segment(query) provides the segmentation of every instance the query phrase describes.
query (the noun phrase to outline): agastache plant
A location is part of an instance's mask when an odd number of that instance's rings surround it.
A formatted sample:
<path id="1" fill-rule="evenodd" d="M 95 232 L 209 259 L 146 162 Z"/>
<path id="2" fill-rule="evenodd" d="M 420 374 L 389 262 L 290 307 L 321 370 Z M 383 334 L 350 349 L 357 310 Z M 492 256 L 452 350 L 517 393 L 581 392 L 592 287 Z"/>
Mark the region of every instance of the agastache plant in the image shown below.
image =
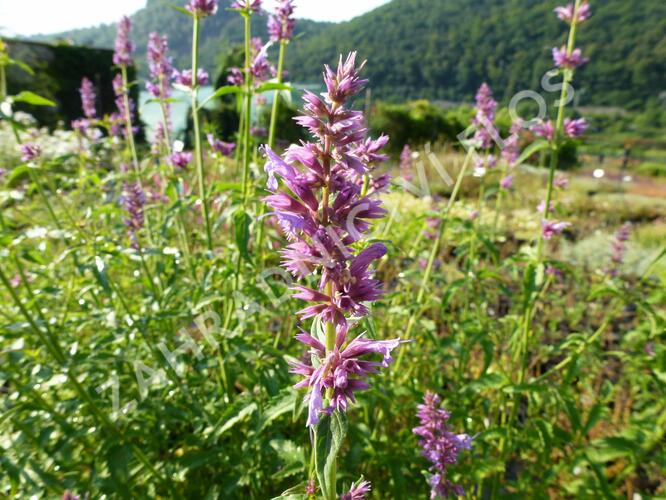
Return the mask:
<path id="1" fill-rule="evenodd" d="M 386 247 L 380 243 L 363 245 L 364 235 L 371 229 L 370 220 L 383 217 L 386 212 L 379 201 L 371 196 L 378 192 L 375 188 L 368 196 L 361 193 L 371 165 L 385 139 L 367 142 L 363 113 L 346 108 L 347 101 L 362 90 L 367 82 L 359 77 L 363 64 L 356 66 L 356 53 L 351 53 L 344 62 L 341 57 L 337 72 L 327 67 L 324 76 L 327 91 L 320 97 L 307 91 L 304 96 L 304 112 L 295 120 L 312 134 L 317 141 L 289 146 L 283 158 L 275 154 L 269 146 L 262 148 L 269 159 L 265 166 L 270 194 L 265 199 L 290 243 L 282 252 L 282 265 L 297 278 L 303 280 L 310 275 L 317 275 L 316 289 L 299 284 L 295 285 L 296 297 L 310 304 L 298 312 L 300 319 L 315 318 L 311 332 L 302 331 L 295 337 L 309 348 L 306 361 L 292 361 L 292 372 L 304 378 L 295 387 L 306 389 L 308 410 L 307 426 L 317 429 L 324 415 L 343 414 L 355 399 L 355 392 L 369 388 L 366 378 L 391 364 L 391 352 L 401 344 L 401 339 L 377 341 L 350 334 L 358 319 L 369 314 L 368 304 L 382 297 L 381 283 L 373 277 L 372 264 L 386 254 Z M 332 477 L 318 477 L 325 498 L 335 498 L 335 472 Z M 381 361 L 369 360 L 372 355 L 380 355 Z M 371 151 L 373 158 L 360 153 Z M 282 189 L 277 179 L 282 178 Z"/>

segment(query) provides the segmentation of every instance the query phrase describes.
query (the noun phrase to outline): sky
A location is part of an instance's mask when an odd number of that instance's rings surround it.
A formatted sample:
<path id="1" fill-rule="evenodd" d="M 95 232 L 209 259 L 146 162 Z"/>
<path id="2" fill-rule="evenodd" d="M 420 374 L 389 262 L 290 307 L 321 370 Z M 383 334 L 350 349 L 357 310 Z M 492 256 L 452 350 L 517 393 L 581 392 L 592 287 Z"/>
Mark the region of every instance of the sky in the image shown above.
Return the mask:
<path id="1" fill-rule="evenodd" d="M 133 13 L 144 6 L 147 0 L 0 0 L 0 33 L 11 36 L 55 33 L 72 29 L 92 26 L 115 21 L 123 15 Z M 350 19 L 390 1 L 388 0 L 296 0 L 297 16 L 322 21 L 342 21 Z M 266 6 L 269 10 L 276 0 L 266 0 Z M 184 3 L 186 0 L 174 0 L 169 3 Z M 220 5 L 224 5 L 229 0 L 220 0 Z"/>

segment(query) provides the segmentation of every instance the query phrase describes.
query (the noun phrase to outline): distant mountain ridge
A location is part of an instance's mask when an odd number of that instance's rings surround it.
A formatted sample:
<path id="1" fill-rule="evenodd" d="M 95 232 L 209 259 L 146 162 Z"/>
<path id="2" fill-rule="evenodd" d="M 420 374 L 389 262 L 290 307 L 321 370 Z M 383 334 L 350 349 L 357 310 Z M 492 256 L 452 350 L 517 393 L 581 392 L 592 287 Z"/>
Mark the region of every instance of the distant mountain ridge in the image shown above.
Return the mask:
<path id="1" fill-rule="evenodd" d="M 370 79 L 374 97 L 391 100 L 423 98 L 469 102 L 482 81 L 487 81 L 500 99 L 507 100 L 521 89 L 539 90 L 542 75 L 552 67 L 550 49 L 565 42 L 567 28 L 552 12 L 558 1 L 525 0 L 394 0 L 389 3 L 350 21 L 336 24 L 299 21 L 298 30 L 302 36 L 290 46 L 287 55 L 287 67 L 293 81 L 312 82 L 320 78 L 322 64 L 334 62 L 338 55 L 356 49 L 361 57 L 369 60 L 366 75 Z M 592 0 L 593 17 L 580 30 L 577 44 L 591 61 L 577 74 L 574 84 L 580 104 L 638 108 L 658 101 L 660 93 L 666 92 L 666 2 L 662 0 L 641 0 L 640 4 L 623 0 Z M 143 62 L 148 33 L 154 30 L 167 34 L 177 63 L 181 68 L 189 64 L 191 36 L 189 20 L 159 0 L 149 0 L 148 5 L 133 16 L 139 63 Z M 202 24 L 202 63 L 212 70 L 219 54 L 242 40 L 242 24 L 235 13 L 220 8 L 217 15 Z M 70 32 L 48 38 L 69 38 L 78 43 L 109 47 L 113 45 L 115 26 L 106 26 Z M 265 34 L 265 17 L 258 17 L 254 24 L 257 34 Z"/>

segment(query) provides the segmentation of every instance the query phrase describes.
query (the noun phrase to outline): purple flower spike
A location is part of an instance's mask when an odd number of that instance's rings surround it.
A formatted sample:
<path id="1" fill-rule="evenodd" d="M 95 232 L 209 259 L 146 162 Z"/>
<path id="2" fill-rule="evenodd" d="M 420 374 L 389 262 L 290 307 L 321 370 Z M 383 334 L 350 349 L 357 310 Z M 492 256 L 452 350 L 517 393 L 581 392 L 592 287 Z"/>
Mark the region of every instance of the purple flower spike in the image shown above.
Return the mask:
<path id="1" fill-rule="evenodd" d="M 556 47 L 552 49 L 553 60 L 556 66 L 560 68 L 570 69 L 574 69 L 583 65 L 588 62 L 588 59 L 583 57 L 582 54 L 581 49 L 578 48 L 574 49 L 569 55 L 566 46 L 563 46 L 559 48 Z"/>
<path id="2" fill-rule="evenodd" d="M 448 429 L 447 424 L 450 414 L 445 410 L 441 408 L 441 398 L 436 394 L 428 391 L 424 397 L 424 403 L 419 405 L 417 414 L 421 426 L 414 427 L 413 433 L 420 437 L 419 444 L 422 449 L 422 455 L 431 462 L 430 471 L 432 475 L 428 481 L 431 488 L 431 499 L 447 496 L 451 494 L 459 496 L 464 495 L 464 490 L 460 485 L 456 485 L 447 479 L 447 466 L 458 462 L 459 454 L 461 450 L 470 450 L 472 446 L 472 438 L 466 434 L 453 434 Z"/>
<path id="3" fill-rule="evenodd" d="M 238 9 L 247 11 L 252 12 L 260 12 L 262 5 L 262 0 L 236 0 L 232 2 L 231 9 Z"/>
<path id="4" fill-rule="evenodd" d="M 500 183 L 500 187 L 503 189 L 507 190 L 511 188 L 513 184 L 513 175 L 510 174 L 501 179 Z"/>
<path id="5" fill-rule="evenodd" d="M 324 80 L 328 91 L 326 96 L 329 103 L 343 103 L 351 96 L 360 92 L 369 80 L 360 79 L 359 75 L 365 65 L 365 61 L 358 67 L 356 67 L 356 52 L 351 52 L 343 63 L 342 56 L 340 57 L 337 72 L 333 72 L 330 67 L 325 66 Z"/>
<path id="6" fill-rule="evenodd" d="M 544 219 L 542 222 L 542 235 L 545 240 L 550 240 L 555 236 L 559 236 L 565 229 L 571 226 L 571 223 L 568 222 L 552 220 L 552 221 Z"/>
<path id="7" fill-rule="evenodd" d="M 626 223 L 617 230 L 611 243 L 611 253 L 610 257 L 611 265 L 607 272 L 607 274 L 613 277 L 617 276 L 619 274 L 620 268 L 624 262 L 624 257 L 627 249 L 626 244 L 630 237 L 632 227 L 630 223 Z"/>
<path id="8" fill-rule="evenodd" d="M 588 123 L 584 118 L 576 119 L 565 118 L 564 123 L 564 130 L 566 135 L 571 138 L 578 138 L 584 134 L 588 127 Z"/>
<path id="9" fill-rule="evenodd" d="M 94 87 L 92 83 L 89 79 L 84 77 L 81 82 L 80 93 L 83 111 L 86 118 L 91 119 L 96 118 L 96 96 Z"/>
<path id="10" fill-rule="evenodd" d="M 293 17 L 294 9 L 293 0 L 280 0 L 276 9 L 275 15 L 270 15 L 268 19 L 268 32 L 271 41 L 275 42 L 290 41 L 293 36 L 295 25 L 295 21 Z"/>
<path id="11" fill-rule="evenodd" d="M 366 496 L 371 490 L 371 484 L 365 480 L 361 479 L 354 483 L 353 483 L 349 491 L 340 496 L 340 500 L 364 500 Z"/>
<path id="12" fill-rule="evenodd" d="M 132 53 L 134 50 L 134 46 L 129 38 L 132 25 L 130 19 L 125 15 L 118 23 L 117 35 L 115 43 L 115 50 L 113 58 L 113 63 L 118 66 L 130 66 L 133 62 L 132 57 Z"/>
<path id="13" fill-rule="evenodd" d="M 23 143 L 19 147 L 21 154 L 21 158 L 23 162 L 30 162 L 38 159 L 41 154 L 41 148 L 35 144 L 31 142 Z"/>
<path id="14" fill-rule="evenodd" d="M 476 103 L 476 114 L 472 122 L 476 129 L 474 138 L 480 145 L 481 149 L 487 149 L 491 148 L 495 137 L 497 133 L 494 126 L 495 114 L 497 103 L 493 98 L 492 92 L 489 86 L 484 82 L 479 89 L 475 97 Z"/>
<path id="15" fill-rule="evenodd" d="M 155 97 L 161 99 L 168 99 L 171 95 L 170 82 L 173 76 L 173 68 L 171 59 L 168 55 L 168 43 L 166 35 L 162 37 L 156 33 L 150 33 L 147 48 L 147 52 L 151 81 L 146 83 L 147 90 Z"/>
<path id="16" fill-rule="evenodd" d="M 217 11 L 218 7 L 217 0 L 190 0 L 190 2 L 186 5 L 186 9 L 196 17 L 201 18 L 214 15 Z"/>
<path id="17" fill-rule="evenodd" d="M 146 201 L 146 196 L 139 182 L 131 183 L 125 182 L 122 198 L 123 204 L 127 213 L 127 216 L 124 221 L 134 249 L 140 248 L 137 234 L 144 225 L 144 208 Z"/>

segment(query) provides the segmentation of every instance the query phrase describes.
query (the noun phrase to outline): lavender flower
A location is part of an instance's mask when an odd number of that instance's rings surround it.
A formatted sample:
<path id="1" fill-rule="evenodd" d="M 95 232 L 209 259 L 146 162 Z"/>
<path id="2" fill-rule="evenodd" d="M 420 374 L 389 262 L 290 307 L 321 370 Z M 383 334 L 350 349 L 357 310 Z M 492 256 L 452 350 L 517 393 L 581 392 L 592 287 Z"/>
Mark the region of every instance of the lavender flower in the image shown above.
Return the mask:
<path id="1" fill-rule="evenodd" d="M 413 175 L 412 170 L 413 170 L 412 157 L 412 151 L 409 145 L 407 143 L 403 149 L 400 156 L 400 167 L 401 175 L 403 179 L 409 182 L 413 179 Z"/>
<path id="2" fill-rule="evenodd" d="M 260 12 L 262 4 L 262 0 L 236 0 L 232 2 L 231 9 L 237 9 L 244 10 L 252 12 Z"/>
<path id="3" fill-rule="evenodd" d="M 289 42 L 293 36 L 295 25 L 295 21 L 293 17 L 294 9 L 293 0 L 280 0 L 276 9 L 275 15 L 270 15 L 268 19 L 268 33 L 271 41 L 276 42 Z"/>
<path id="4" fill-rule="evenodd" d="M 169 161 L 174 167 L 182 169 L 186 169 L 188 165 L 192 162 L 193 155 L 189 152 L 175 152 L 169 157 Z"/>
<path id="5" fill-rule="evenodd" d="M 244 78 L 243 73 L 241 69 L 237 67 L 233 67 L 229 69 L 229 74 L 227 77 L 227 82 L 231 84 L 231 85 L 242 86 L 244 82 Z"/>
<path id="6" fill-rule="evenodd" d="M 555 236 L 559 236 L 565 229 L 571 226 L 571 223 L 562 221 L 551 220 L 543 219 L 541 224 L 542 226 L 542 235 L 545 240 L 550 240 Z"/>
<path id="7" fill-rule="evenodd" d="M 476 127 L 474 139 L 479 142 L 481 149 L 488 149 L 492 147 L 493 141 L 496 134 L 494 126 L 495 114 L 497 103 L 493 98 L 492 92 L 489 86 L 484 82 L 479 89 L 475 97 L 476 101 L 476 114 L 472 122 Z"/>
<path id="8" fill-rule="evenodd" d="M 537 211 L 542 214 L 545 212 L 545 204 L 546 206 L 545 200 L 542 200 L 537 207 Z M 551 199 L 549 206 L 549 213 L 553 213 L 555 209 L 555 206 L 553 201 Z"/>
<path id="9" fill-rule="evenodd" d="M 186 5 L 186 9 L 196 17 L 201 18 L 213 15 L 217 12 L 218 7 L 217 0 L 190 0 L 190 2 Z"/>
<path id="10" fill-rule="evenodd" d="M 413 433 L 420 437 L 419 446 L 423 449 L 422 453 L 432 464 L 429 469 L 432 474 L 428 482 L 431 488 L 431 500 L 440 497 L 445 497 L 451 494 L 459 496 L 464 495 L 464 490 L 460 485 L 456 485 L 447 479 L 447 466 L 458 462 L 460 450 L 470 450 L 472 445 L 472 438 L 466 434 L 455 434 L 450 432 L 447 427 L 447 422 L 450 417 L 449 413 L 441 407 L 441 398 L 436 394 L 428 391 L 424 397 L 424 403 L 419 405 L 417 414 L 421 425 L 414 428 Z"/>
<path id="11" fill-rule="evenodd" d="M 113 64 L 120 66 L 130 66 L 133 62 L 132 57 L 132 53 L 134 50 L 134 46 L 129 38 L 132 25 L 130 19 L 124 15 L 118 24 L 117 35 L 115 43 L 115 50 L 113 58 Z"/>
<path id="12" fill-rule="evenodd" d="M 391 363 L 391 352 L 401 344 L 400 340 L 373 341 L 359 336 L 349 341 L 350 319 L 368 314 L 367 303 L 379 299 L 382 294 L 380 282 L 372 277 L 371 264 L 385 255 L 386 247 L 380 243 L 372 244 L 357 254 L 352 244 L 360 241 L 370 228 L 369 220 L 382 217 L 387 213 L 375 197 L 376 191 L 361 195 L 364 177 L 371 176 L 372 163 L 386 158 L 378 152 L 388 139 L 367 140 L 362 113 L 345 108 L 346 101 L 362 89 L 365 81 L 360 79 L 355 61 L 356 53 L 351 53 L 343 63 L 342 57 L 336 72 L 326 67 L 324 76 L 327 90 L 322 99 L 306 90 L 303 115 L 296 118 L 297 123 L 308 129 L 318 141 L 289 147 L 282 159 L 268 147 L 263 148 L 268 158 L 265 168 L 268 178 L 267 188 L 272 194 L 263 200 L 271 207 L 290 243 L 282 252 L 283 266 L 296 276 L 302 278 L 316 272 L 321 276 L 317 291 L 297 284 L 295 297 L 313 304 L 298 312 L 301 319 L 316 317 L 327 324 L 326 339 L 318 338 L 319 334 L 300 333 L 296 339 L 313 349 L 306 362 L 292 362 L 292 372 L 305 378 L 295 386 L 308 389 L 308 426 L 317 425 L 321 412 L 345 411 L 350 403 L 355 401 L 354 392 L 368 388 L 366 377 Z M 382 355 L 382 363 L 363 359 L 376 354 Z M 279 190 L 278 177 L 282 179 L 287 189 Z M 316 196 L 317 191 L 322 193 L 321 200 Z"/>
<path id="13" fill-rule="evenodd" d="M 93 119 L 96 118 L 96 96 L 94 87 L 92 83 L 89 79 L 84 77 L 82 80 L 80 90 L 79 90 L 81 98 L 83 112 L 85 117 L 89 119 Z"/>
<path id="14" fill-rule="evenodd" d="M 251 49 L 252 53 L 252 61 L 250 70 L 252 74 L 254 83 L 258 84 L 267 80 L 277 74 L 277 69 L 268 62 L 267 51 L 273 42 L 269 42 L 263 45 L 261 39 L 257 37 L 252 39 Z"/>
<path id="15" fill-rule="evenodd" d="M 556 66 L 560 68 L 574 69 L 583 65 L 589 60 L 583 57 L 581 50 L 582 49 L 576 48 L 569 54 L 565 45 L 559 48 L 556 47 L 552 49 L 553 60 Z"/>
<path id="16" fill-rule="evenodd" d="M 313 496 L 316 494 L 317 490 L 316 482 L 312 479 L 307 481 L 305 488 L 305 492 L 308 497 Z"/>
<path id="17" fill-rule="evenodd" d="M 577 138 L 583 135 L 586 130 L 588 126 L 587 122 L 584 118 L 576 119 L 565 118 L 564 123 L 564 128 L 565 134 L 571 138 Z"/>
<path id="18" fill-rule="evenodd" d="M 23 162 L 30 162 L 36 160 L 41 154 L 41 148 L 37 145 L 31 142 L 27 142 L 20 145 L 19 147 L 21 154 L 21 158 Z"/>
<path id="19" fill-rule="evenodd" d="M 351 485 L 350 491 L 340 496 L 340 500 L 364 500 L 366 495 L 370 492 L 371 486 L 369 482 L 365 480 L 361 479 Z"/>
<path id="20" fill-rule="evenodd" d="M 146 201 L 146 196 L 139 182 L 133 183 L 125 182 L 122 198 L 123 204 L 127 213 L 127 216 L 124 221 L 134 248 L 138 250 L 139 244 L 137 234 L 144 225 L 144 208 Z"/>
<path id="21" fill-rule="evenodd" d="M 126 108 L 124 99 L 127 91 L 121 74 L 117 74 L 112 82 L 113 87 L 116 98 L 115 101 L 118 112 L 110 116 L 111 125 L 112 129 L 111 132 L 114 136 L 125 132 L 124 124 L 131 121 L 133 117 L 135 109 L 135 104 L 133 100 L 128 97 L 129 110 Z"/>
<path id="22" fill-rule="evenodd" d="M 626 223 L 617 230 L 611 243 L 611 256 L 610 254 L 611 266 L 607 272 L 610 276 L 616 277 L 619 273 L 619 269 L 623 263 L 625 254 L 627 249 L 626 244 L 630 237 L 631 231 L 631 223 Z"/>
<path id="23" fill-rule="evenodd" d="M 231 156 L 236 147 L 236 143 L 229 143 L 216 139 L 213 134 L 207 134 L 207 139 L 213 151 L 220 154 L 224 156 Z"/>
<path id="24" fill-rule="evenodd" d="M 192 70 L 188 69 L 181 72 L 175 71 L 173 75 L 176 83 L 183 86 L 187 87 L 191 89 L 193 85 Z M 206 71 L 201 68 L 197 69 L 197 86 L 206 85 L 209 81 L 209 75 Z"/>
<path id="25" fill-rule="evenodd" d="M 573 3 L 570 3 L 565 6 L 557 6 L 554 10 L 558 18 L 567 23 L 573 24 L 575 7 Z M 580 24 L 590 18 L 591 12 L 589 3 L 585 0 L 579 7 L 575 15 L 576 24 Z"/>

